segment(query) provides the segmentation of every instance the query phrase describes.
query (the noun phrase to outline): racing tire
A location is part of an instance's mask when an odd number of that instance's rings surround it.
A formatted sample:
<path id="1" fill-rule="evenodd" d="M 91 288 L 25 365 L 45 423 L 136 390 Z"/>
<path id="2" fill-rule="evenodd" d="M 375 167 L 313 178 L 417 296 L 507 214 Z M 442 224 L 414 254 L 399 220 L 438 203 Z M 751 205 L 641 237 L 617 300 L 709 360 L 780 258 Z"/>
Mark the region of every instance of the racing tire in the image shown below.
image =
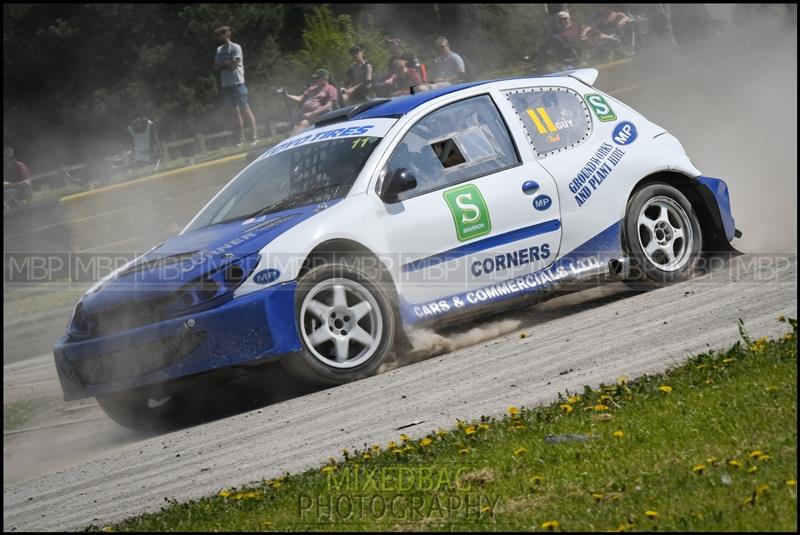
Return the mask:
<path id="1" fill-rule="evenodd" d="M 140 391 L 131 391 L 96 397 L 96 401 L 107 415 L 118 424 L 131 430 L 147 432 L 158 432 L 172 430 L 180 426 L 180 421 L 177 417 L 178 405 L 175 394 Z"/>
<path id="2" fill-rule="evenodd" d="M 295 295 L 295 319 L 302 350 L 278 361 L 291 375 L 305 383 L 321 386 L 339 385 L 373 375 L 392 350 L 397 322 L 386 279 L 376 273 L 374 277 L 368 276 L 364 258 L 349 258 L 315 267 L 300 278 Z"/>
<path id="3" fill-rule="evenodd" d="M 637 290 L 651 289 L 688 279 L 695 270 L 702 254 L 702 232 L 698 217 L 689 200 L 676 187 L 663 183 L 652 183 L 636 191 L 628 201 L 623 230 L 623 243 L 628 254 L 629 271 L 624 283 Z"/>

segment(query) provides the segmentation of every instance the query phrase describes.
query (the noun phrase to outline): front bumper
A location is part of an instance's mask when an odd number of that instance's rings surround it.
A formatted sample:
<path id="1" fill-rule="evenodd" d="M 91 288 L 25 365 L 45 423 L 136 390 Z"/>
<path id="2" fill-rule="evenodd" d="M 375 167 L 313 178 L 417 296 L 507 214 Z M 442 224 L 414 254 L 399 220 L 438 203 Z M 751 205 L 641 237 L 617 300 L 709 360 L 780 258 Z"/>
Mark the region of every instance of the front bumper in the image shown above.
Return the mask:
<path id="1" fill-rule="evenodd" d="M 201 373 L 256 361 L 268 360 L 301 349 L 295 325 L 294 302 L 296 282 L 291 281 L 234 299 L 217 308 L 140 327 L 116 334 L 87 340 L 72 341 L 65 335 L 54 348 L 55 363 L 65 401 L 107 394 L 165 382 Z"/>

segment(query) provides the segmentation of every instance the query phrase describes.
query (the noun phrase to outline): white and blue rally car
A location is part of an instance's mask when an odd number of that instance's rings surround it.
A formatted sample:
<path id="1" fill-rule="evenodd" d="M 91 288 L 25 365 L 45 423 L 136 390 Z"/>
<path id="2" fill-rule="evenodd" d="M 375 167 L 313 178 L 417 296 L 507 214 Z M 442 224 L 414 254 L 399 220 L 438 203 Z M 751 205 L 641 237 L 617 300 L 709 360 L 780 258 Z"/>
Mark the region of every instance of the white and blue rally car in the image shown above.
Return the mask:
<path id="1" fill-rule="evenodd" d="M 662 284 L 686 278 L 698 259 L 707 252 L 732 250 L 730 243 L 737 236 L 725 182 L 702 176 L 675 137 L 611 96 L 592 87 L 598 71 L 585 69 L 544 76 L 462 84 L 397 98 L 378 100 L 330 112 L 307 130 L 272 147 L 229 182 L 179 234 L 100 281 L 78 302 L 66 333 L 53 350 L 65 400 L 94 396 L 113 420 L 134 428 L 158 419 L 174 392 L 212 371 L 278 360 L 292 373 L 310 382 L 333 384 L 351 381 L 374 373 L 390 351 L 408 344 L 405 333 L 410 326 L 456 319 L 559 287 L 567 281 L 610 274 L 641 283 Z"/>

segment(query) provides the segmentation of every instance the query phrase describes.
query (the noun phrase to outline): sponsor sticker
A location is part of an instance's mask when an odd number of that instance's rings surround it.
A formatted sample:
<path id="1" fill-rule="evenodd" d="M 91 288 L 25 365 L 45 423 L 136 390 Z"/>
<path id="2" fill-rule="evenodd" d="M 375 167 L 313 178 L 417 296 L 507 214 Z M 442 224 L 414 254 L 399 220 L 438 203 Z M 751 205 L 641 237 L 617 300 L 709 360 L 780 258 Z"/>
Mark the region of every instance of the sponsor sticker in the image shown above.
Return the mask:
<path id="1" fill-rule="evenodd" d="M 588 94 L 584 97 L 587 103 L 599 120 L 602 122 L 614 121 L 618 118 L 610 106 L 602 95 L 594 93 L 595 94 Z"/>
<path id="2" fill-rule="evenodd" d="M 276 280 L 280 277 L 280 271 L 276 269 L 264 269 L 255 274 L 253 281 L 257 284 L 267 284 L 272 282 Z"/>
<path id="3" fill-rule="evenodd" d="M 552 200 L 550 196 L 543 194 L 534 198 L 533 202 L 533 206 L 536 210 L 540 211 L 544 211 L 550 208 L 552 204 Z"/>
<path id="4" fill-rule="evenodd" d="M 612 134 L 613 141 L 618 145 L 627 145 L 633 142 L 637 137 L 637 129 L 631 122 L 625 121 L 616 126 Z"/>
<path id="5" fill-rule="evenodd" d="M 444 198 L 452 214 L 456 230 L 458 241 L 466 241 L 487 234 L 491 231 L 491 223 L 487 206 L 479 190 L 475 185 L 468 184 L 443 192 Z"/>

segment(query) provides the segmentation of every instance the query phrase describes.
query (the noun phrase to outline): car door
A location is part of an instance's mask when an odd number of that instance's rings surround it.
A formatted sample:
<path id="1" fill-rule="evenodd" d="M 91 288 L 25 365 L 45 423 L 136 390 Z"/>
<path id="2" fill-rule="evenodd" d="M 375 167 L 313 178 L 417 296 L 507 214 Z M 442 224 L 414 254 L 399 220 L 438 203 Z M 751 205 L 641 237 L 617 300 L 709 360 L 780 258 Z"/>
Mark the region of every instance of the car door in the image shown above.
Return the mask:
<path id="1" fill-rule="evenodd" d="M 383 171 L 384 177 L 403 167 L 416 178 L 416 187 L 401 194 L 398 202 L 380 203 L 379 217 L 388 250 L 400 253 L 394 270 L 402 303 L 415 319 L 427 319 L 458 308 L 481 304 L 508 296 L 526 288 L 511 279 L 545 268 L 552 262 L 558 251 L 560 235 L 556 186 L 549 174 L 537 163 L 530 149 L 512 137 L 507 124 L 490 95 L 484 94 L 451 103 L 428 114 L 411 127 L 395 147 Z"/>

